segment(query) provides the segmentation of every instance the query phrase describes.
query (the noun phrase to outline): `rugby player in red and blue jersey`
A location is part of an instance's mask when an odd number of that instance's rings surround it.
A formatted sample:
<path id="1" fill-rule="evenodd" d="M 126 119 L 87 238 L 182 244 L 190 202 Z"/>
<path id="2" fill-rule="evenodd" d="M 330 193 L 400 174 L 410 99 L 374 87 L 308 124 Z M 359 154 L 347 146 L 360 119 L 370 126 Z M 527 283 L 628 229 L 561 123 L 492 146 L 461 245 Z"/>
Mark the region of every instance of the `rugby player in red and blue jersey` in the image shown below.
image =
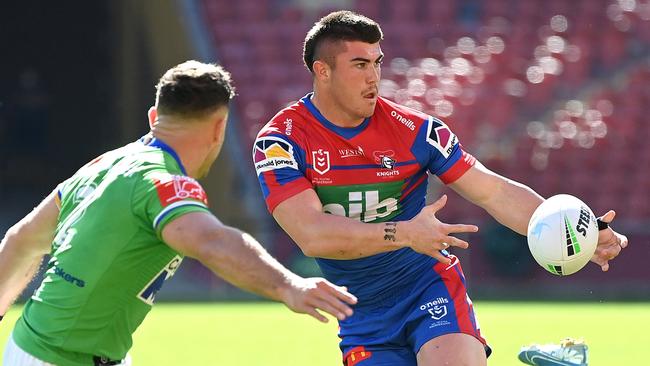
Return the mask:
<path id="1" fill-rule="evenodd" d="M 440 120 L 379 97 L 378 87 L 383 56 L 379 43 L 383 36 L 378 23 L 349 11 L 339 11 L 322 18 L 307 34 L 304 45 L 304 61 L 314 78 L 314 91 L 280 112 L 260 131 L 253 148 L 253 159 L 268 208 L 282 228 L 292 237 L 306 255 L 315 257 L 326 278 L 339 285 L 348 287 L 358 298 L 354 315 L 339 322 L 343 361 L 346 366 L 386 365 L 395 366 L 420 365 L 485 365 L 489 348 L 481 334 L 472 303 L 467 294 L 463 272 L 458 259 L 446 250 L 451 246 L 467 249 L 468 243 L 452 235 L 478 231 L 475 225 L 442 223 L 434 215 L 447 203 L 445 195 L 426 207 L 427 178 L 431 173 L 470 201 L 484 208 L 500 222 L 524 235 L 530 217 L 543 198 L 529 188 L 490 171 L 463 149 L 454 133 Z M 627 238 L 608 228 L 600 231 L 599 246 L 592 260 L 607 271 L 609 263 L 627 244 Z M 615 213 L 611 210 L 601 219 L 610 223 Z"/>

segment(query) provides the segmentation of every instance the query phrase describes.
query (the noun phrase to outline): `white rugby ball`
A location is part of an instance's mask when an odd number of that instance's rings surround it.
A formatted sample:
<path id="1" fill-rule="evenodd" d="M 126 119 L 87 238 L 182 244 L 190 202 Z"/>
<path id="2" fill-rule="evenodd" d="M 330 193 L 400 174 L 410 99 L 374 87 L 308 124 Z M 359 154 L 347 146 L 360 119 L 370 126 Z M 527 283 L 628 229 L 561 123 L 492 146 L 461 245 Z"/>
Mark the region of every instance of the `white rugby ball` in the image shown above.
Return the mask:
<path id="1" fill-rule="evenodd" d="M 528 225 L 527 238 L 530 251 L 535 260 L 545 269 L 555 275 L 564 276 L 572 274 L 578 271 L 586 265 L 594 254 L 598 240 L 598 229 L 595 215 L 587 205 L 579 199 L 571 195 L 565 194 L 559 194 L 546 199 L 534 212 Z"/>

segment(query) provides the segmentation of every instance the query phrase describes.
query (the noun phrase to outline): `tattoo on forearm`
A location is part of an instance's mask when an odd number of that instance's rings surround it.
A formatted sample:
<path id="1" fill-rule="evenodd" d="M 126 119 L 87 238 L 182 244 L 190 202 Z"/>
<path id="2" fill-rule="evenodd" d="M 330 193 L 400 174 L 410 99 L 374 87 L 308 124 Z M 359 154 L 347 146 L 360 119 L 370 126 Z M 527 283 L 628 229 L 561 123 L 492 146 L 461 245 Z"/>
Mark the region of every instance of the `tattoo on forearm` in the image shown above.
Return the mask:
<path id="1" fill-rule="evenodd" d="M 385 222 L 384 233 L 385 233 L 384 238 L 385 241 L 396 241 L 396 227 L 397 223 L 395 222 L 387 222 L 386 224 Z"/>

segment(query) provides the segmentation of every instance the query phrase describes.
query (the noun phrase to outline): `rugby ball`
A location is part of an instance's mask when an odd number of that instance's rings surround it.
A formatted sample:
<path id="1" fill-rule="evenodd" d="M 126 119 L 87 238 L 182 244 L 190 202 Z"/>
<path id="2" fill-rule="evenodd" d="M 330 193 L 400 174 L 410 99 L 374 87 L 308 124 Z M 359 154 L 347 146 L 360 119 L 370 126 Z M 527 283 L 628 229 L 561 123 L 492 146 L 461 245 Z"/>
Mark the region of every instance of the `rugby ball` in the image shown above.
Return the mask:
<path id="1" fill-rule="evenodd" d="M 554 275 L 564 276 L 572 274 L 578 271 L 586 265 L 594 254 L 598 240 L 598 228 L 595 216 L 590 208 L 578 198 L 567 194 L 559 194 L 546 199 L 534 212 L 529 222 L 527 233 L 528 246 L 532 255 L 539 265 Z"/>

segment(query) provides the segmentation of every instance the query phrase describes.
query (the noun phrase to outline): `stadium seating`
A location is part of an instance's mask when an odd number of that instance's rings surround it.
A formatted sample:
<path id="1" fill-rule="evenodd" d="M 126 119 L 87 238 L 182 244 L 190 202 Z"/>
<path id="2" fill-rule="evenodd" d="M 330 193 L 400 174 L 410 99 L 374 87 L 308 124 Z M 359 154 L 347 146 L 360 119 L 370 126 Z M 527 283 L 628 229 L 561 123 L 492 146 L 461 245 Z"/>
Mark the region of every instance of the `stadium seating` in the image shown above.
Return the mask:
<path id="1" fill-rule="evenodd" d="M 580 196 L 598 213 L 610 208 L 624 210 L 625 219 L 642 220 L 650 217 L 650 145 L 650 131 L 645 120 L 650 102 L 650 3 L 638 1 L 594 0 L 487 0 L 483 1 L 425 0 L 350 0 L 351 8 L 378 20 L 386 34 L 382 46 L 386 55 L 381 91 L 384 96 L 435 115 L 449 123 L 469 150 L 497 171 L 525 182 L 545 196 L 565 191 Z M 242 143 L 250 145 L 258 130 L 279 108 L 311 91 L 311 77 L 302 64 L 301 52 L 303 37 L 315 19 L 332 9 L 301 8 L 294 2 L 275 0 L 239 0 L 234 3 L 224 0 L 204 0 L 205 16 L 210 25 L 221 62 L 233 73 L 240 95 L 237 100 L 242 126 Z M 483 214 L 471 205 L 462 203 L 450 208 L 446 215 L 452 220 Z"/>

